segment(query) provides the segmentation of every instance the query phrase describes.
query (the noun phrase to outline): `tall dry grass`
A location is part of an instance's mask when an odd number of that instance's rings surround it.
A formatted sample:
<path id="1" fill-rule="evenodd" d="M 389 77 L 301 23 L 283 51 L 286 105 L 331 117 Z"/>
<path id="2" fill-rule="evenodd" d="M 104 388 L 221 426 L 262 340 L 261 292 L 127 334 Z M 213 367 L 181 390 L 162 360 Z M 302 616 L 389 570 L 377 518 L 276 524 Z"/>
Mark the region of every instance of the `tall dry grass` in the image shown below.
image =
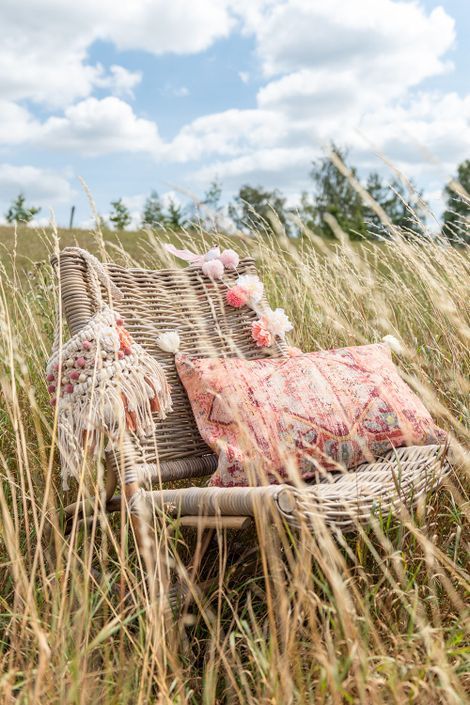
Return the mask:
<path id="1" fill-rule="evenodd" d="M 46 551 L 45 532 L 63 505 L 53 444 L 54 430 L 44 379 L 44 366 L 50 350 L 54 320 L 54 287 L 51 270 L 46 263 L 25 266 L 25 244 L 19 239 L 3 257 L 0 305 L 0 470 L 2 475 L 0 557 L 0 703 L 124 704 L 156 703 L 330 704 L 350 703 L 465 703 L 470 683 L 468 627 L 468 467 L 463 460 L 444 486 L 409 514 L 377 516 L 351 536 L 334 535 L 320 525 L 296 534 L 258 522 L 258 530 L 218 535 L 202 565 L 206 589 L 199 590 L 183 567 L 198 543 L 191 530 L 173 537 L 161 530 L 156 541 L 165 560 L 158 565 L 153 593 L 125 522 L 104 516 L 98 496 L 94 521 L 88 528 L 75 525 L 67 542 L 55 532 L 55 553 Z M 253 240 L 237 240 L 236 250 L 255 254 L 272 304 L 284 306 L 295 325 L 292 342 L 306 350 L 374 342 L 386 334 L 396 334 L 406 349 L 399 366 L 442 426 L 451 431 L 462 451 L 469 442 L 469 251 L 397 235 L 389 242 L 352 244 L 340 233 L 337 243 L 327 245 L 309 232 L 297 243 L 265 234 Z M 125 262 L 157 265 L 164 260 L 160 236 L 138 235 L 125 249 L 96 235 L 90 243 L 98 254 Z M 179 574 L 194 597 L 173 613 L 154 594 L 166 583 L 168 571 Z M 38 234 L 44 259 L 58 245 L 54 234 Z M 202 232 L 188 237 L 199 250 L 214 242 L 214 235 Z M 17 251 L 24 255 L 18 268 Z"/>

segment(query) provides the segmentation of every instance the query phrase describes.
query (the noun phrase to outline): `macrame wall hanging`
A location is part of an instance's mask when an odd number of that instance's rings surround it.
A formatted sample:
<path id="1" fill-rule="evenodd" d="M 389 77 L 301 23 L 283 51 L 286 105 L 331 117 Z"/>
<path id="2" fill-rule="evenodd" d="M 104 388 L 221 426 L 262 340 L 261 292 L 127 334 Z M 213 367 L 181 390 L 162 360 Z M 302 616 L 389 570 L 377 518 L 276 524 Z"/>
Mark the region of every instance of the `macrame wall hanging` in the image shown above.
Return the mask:
<path id="1" fill-rule="evenodd" d="M 125 430 L 141 435 L 152 431 L 154 422 L 153 412 L 163 419 L 171 409 L 170 391 L 162 366 L 136 342 L 126 329 L 121 315 L 102 301 L 100 281 L 110 293 L 113 301 L 122 300 L 122 293 L 113 283 L 99 261 L 91 254 L 78 248 L 73 248 L 86 262 L 93 296 L 98 305 L 98 310 L 85 327 L 60 346 L 60 318 L 57 314 L 55 336 L 52 353 L 46 369 L 48 388 L 52 405 L 57 408 L 58 424 L 58 445 L 61 461 L 63 488 L 68 489 L 69 477 L 79 478 L 87 453 L 95 455 L 107 438 L 111 446 L 120 441 Z"/>

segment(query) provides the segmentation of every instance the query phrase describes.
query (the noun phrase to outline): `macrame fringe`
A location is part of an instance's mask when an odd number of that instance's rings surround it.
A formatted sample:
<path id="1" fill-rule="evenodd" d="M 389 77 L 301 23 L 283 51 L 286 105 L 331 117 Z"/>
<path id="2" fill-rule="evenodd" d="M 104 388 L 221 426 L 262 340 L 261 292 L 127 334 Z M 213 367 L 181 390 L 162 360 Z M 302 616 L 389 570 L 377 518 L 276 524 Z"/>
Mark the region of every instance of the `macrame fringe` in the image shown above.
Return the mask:
<path id="1" fill-rule="evenodd" d="M 55 374 L 56 385 L 52 384 L 50 391 L 58 395 L 54 401 L 58 408 L 58 446 L 61 459 L 63 487 L 67 490 L 69 477 L 79 478 L 88 453 L 95 455 L 102 447 L 106 437 L 112 445 L 118 444 L 126 430 L 141 435 L 152 432 L 154 423 L 153 412 L 163 419 L 171 409 L 171 395 L 164 371 L 160 364 L 135 342 L 123 327 L 121 319 L 108 307 L 104 307 L 81 332 L 72 337 L 64 347 L 53 355 L 47 368 L 49 382 Z"/>

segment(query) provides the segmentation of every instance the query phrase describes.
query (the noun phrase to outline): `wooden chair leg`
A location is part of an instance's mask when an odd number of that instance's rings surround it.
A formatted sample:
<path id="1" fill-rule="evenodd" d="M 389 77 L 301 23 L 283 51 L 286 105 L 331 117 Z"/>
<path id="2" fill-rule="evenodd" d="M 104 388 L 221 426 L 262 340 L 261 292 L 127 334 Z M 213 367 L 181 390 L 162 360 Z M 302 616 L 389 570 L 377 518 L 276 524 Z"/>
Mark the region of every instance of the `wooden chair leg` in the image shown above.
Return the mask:
<path id="1" fill-rule="evenodd" d="M 151 600 L 158 599 L 162 585 L 168 587 L 169 581 L 169 569 L 165 550 L 160 547 L 155 524 L 155 516 L 138 496 L 142 491 L 138 482 L 132 481 L 125 484 L 125 494 L 127 502 L 130 507 L 130 517 L 137 549 L 141 559 Z"/>
<path id="2" fill-rule="evenodd" d="M 131 515 L 131 523 L 133 528 L 136 544 L 140 554 L 143 557 L 145 546 L 145 533 L 147 528 L 143 519 L 138 513 L 134 512 Z M 130 482 L 125 485 L 125 496 L 128 503 L 129 504 L 134 496 L 139 492 L 140 488 L 138 482 Z"/>
<path id="3" fill-rule="evenodd" d="M 75 516 L 78 516 L 78 521 L 86 521 L 92 517 L 96 506 L 95 498 L 89 498 L 75 502 L 65 507 L 64 512 L 66 520 L 64 535 L 69 533 Z M 105 477 L 104 500 L 105 506 L 113 497 L 117 484 L 117 477 L 115 472 L 111 468 L 107 468 Z"/>
<path id="4" fill-rule="evenodd" d="M 193 558 L 187 568 L 187 573 L 191 580 L 195 579 L 199 571 L 202 562 L 208 550 L 211 541 L 217 530 L 213 528 L 204 529 L 198 533 L 195 553 Z"/>
<path id="5" fill-rule="evenodd" d="M 62 531 L 58 530 L 58 523 L 49 522 L 45 525 L 43 537 L 45 544 L 45 553 L 52 571 L 56 568 L 57 554 L 56 550 L 61 545 L 57 541 L 62 542 L 71 532 L 75 519 L 80 524 L 84 523 L 90 526 L 93 521 L 93 516 L 96 507 L 96 503 L 95 499 L 89 498 L 84 498 L 83 500 L 74 502 L 64 508 L 65 524 Z M 113 496 L 117 483 L 117 476 L 113 469 L 106 468 L 104 495 L 103 500 L 106 506 Z"/>

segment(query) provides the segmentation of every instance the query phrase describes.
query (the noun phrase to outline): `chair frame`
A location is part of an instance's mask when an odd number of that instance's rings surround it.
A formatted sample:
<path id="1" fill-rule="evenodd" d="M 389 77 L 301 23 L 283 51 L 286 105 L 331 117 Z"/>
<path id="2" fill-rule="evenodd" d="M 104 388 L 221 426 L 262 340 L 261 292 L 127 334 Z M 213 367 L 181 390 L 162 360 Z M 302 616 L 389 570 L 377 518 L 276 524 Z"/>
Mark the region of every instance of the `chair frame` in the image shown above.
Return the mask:
<path id="1" fill-rule="evenodd" d="M 133 338 L 159 359 L 176 387 L 176 410 L 164 421 L 155 420 L 155 437 L 148 439 L 149 462 L 142 455 L 142 444 L 127 432 L 118 451 L 106 453 L 105 502 L 107 512 L 121 511 L 122 498 L 115 494 L 118 483 L 122 484 L 138 545 L 142 549 L 149 513 L 172 516 L 184 527 L 244 529 L 256 514 L 257 508 L 266 501 L 282 520 L 295 526 L 304 521 L 322 521 L 335 531 L 348 532 L 369 521 L 372 513 L 396 511 L 401 507 L 415 505 L 419 498 L 440 484 L 450 468 L 445 448 L 441 446 L 410 447 L 392 450 L 375 463 L 363 464 L 353 472 L 319 478 L 319 483 L 302 487 L 283 485 L 266 487 L 225 489 L 194 486 L 166 489 L 164 484 L 206 476 L 215 470 L 218 459 L 200 438 L 183 388 L 177 377 L 172 356 L 162 352 L 154 342 L 158 334 L 176 328 L 182 333 L 183 349 L 198 355 L 240 356 L 254 358 L 263 355 L 251 339 L 249 332 L 254 311 L 236 311 L 226 306 L 221 286 L 205 277 L 199 268 L 159 270 L 130 269 L 110 263 L 102 265 L 110 279 L 124 294 L 123 302 L 113 302 L 110 288 L 100 284 L 102 298 L 117 308 Z M 58 274 L 60 306 L 71 334 L 78 332 L 96 312 L 96 281 L 91 286 L 89 263 L 80 248 L 66 248 L 50 261 Z M 77 506 L 76 502 L 65 508 L 68 525 L 78 511 L 85 520 L 95 505 L 90 500 Z M 280 340 L 274 349 L 265 353 L 269 356 L 287 355 L 286 344 Z M 238 272 L 256 273 L 253 260 L 243 259 Z M 159 489 L 147 489 L 154 482 Z M 234 281 L 237 273 L 228 278 Z"/>

